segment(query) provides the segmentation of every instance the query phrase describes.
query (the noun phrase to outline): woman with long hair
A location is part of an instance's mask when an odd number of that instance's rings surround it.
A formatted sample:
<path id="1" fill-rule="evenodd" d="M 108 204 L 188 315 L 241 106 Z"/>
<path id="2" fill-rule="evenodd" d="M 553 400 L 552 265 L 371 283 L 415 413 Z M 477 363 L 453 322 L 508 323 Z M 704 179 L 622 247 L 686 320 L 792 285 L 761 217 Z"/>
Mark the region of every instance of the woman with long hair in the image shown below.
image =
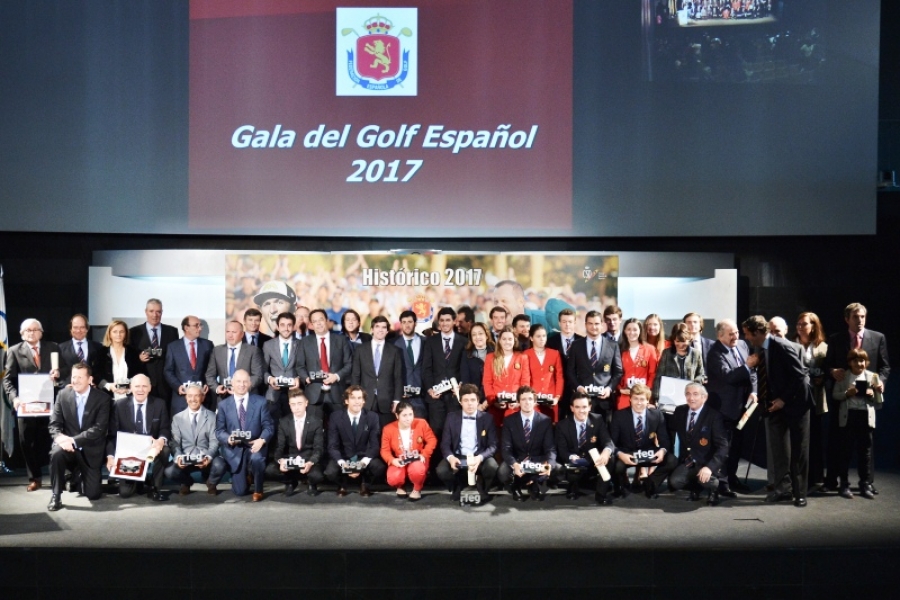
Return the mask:
<path id="1" fill-rule="evenodd" d="M 803 362 L 808 369 L 816 407 L 810 412 L 809 454 L 809 475 L 808 480 L 810 489 L 817 489 L 824 485 L 825 471 L 824 416 L 828 411 L 826 399 L 824 362 L 827 352 L 826 336 L 820 320 L 814 312 L 803 312 L 797 317 L 795 341 L 803 347 Z"/>
<path id="2" fill-rule="evenodd" d="M 494 351 L 495 346 L 487 327 L 484 323 L 477 322 L 472 325 L 469 335 L 469 340 L 466 346 L 460 369 L 461 384 L 468 383 L 476 385 L 479 390 L 479 397 L 484 398 L 483 375 L 485 360 L 488 354 Z M 488 407 L 484 401 L 480 406 L 481 411 Z"/>
<path id="3" fill-rule="evenodd" d="M 517 343 L 515 334 L 511 328 L 507 326 L 501 330 L 494 352 L 486 356 L 483 377 L 484 394 L 497 427 L 501 427 L 505 416 L 514 412 L 519 408 L 515 398 L 516 391 L 520 386 L 530 385 L 531 379 L 528 359 L 523 353 L 514 351 Z"/>
<path id="4" fill-rule="evenodd" d="M 630 390 L 635 384 L 652 385 L 655 379 L 658 361 L 655 348 L 644 341 L 644 332 L 641 321 L 632 317 L 623 322 L 622 335 L 619 343 L 623 370 L 623 375 L 619 383 L 617 406 L 617 410 L 625 409 L 630 407 Z"/>

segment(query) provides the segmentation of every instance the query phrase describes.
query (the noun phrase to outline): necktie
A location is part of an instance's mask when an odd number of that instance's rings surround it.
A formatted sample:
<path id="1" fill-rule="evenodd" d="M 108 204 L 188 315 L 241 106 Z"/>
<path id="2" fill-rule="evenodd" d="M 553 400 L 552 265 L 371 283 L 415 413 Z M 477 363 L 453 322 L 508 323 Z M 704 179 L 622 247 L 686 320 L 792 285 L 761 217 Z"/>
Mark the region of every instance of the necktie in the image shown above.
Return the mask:
<path id="1" fill-rule="evenodd" d="M 358 427 L 358 418 L 354 417 L 352 421 L 352 425 L 351 426 L 354 437 L 356 436 Z"/>
<path id="2" fill-rule="evenodd" d="M 635 440 L 638 446 L 641 444 L 643 435 L 643 427 L 642 416 L 638 416 L 637 422 L 635 428 Z"/>
<path id="3" fill-rule="evenodd" d="M 195 346 L 195 342 L 191 340 L 190 345 L 190 363 L 192 369 L 196 369 L 197 359 L 196 351 Z"/>
<path id="4" fill-rule="evenodd" d="M 406 349 L 409 361 L 410 368 L 415 367 L 415 362 L 414 353 L 412 347 L 412 340 L 407 340 L 406 342 L 407 344 Z"/>
<path id="5" fill-rule="evenodd" d="M 374 358 L 374 367 L 376 375 L 378 377 L 380 367 L 381 357 L 382 359 L 381 345 L 377 344 L 375 349 Z"/>
<path id="6" fill-rule="evenodd" d="M 567 338 L 565 341 L 565 348 L 564 353 L 567 357 L 572 343 L 572 338 Z"/>
<path id="7" fill-rule="evenodd" d="M 769 399 L 768 390 L 768 382 L 767 373 L 766 356 L 765 352 L 760 351 L 760 358 L 757 367 L 757 378 L 758 398 L 765 403 L 767 403 Z"/>
<path id="8" fill-rule="evenodd" d="M 191 429 L 192 436 L 196 441 L 197 429 L 197 423 L 198 413 L 194 413 L 192 416 Z"/>
<path id="9" fill-rule="evenodd" d="M 693 445 L 692 437 L 692 433 L 695 423 L 696 412 L 691 411 L 688 425 L 687 434 L 687 444 Z M 684 463 L 687 467 L 691 467 L 695 464 L 692 458 L 690 451 L 690 447 L 689 447 L 686 455 L 684 458 Z"/>
<path id="10" fill-rule="evenodd" d="M 590 362 L 592 369 L 597 367 L 598 362 L 598 357 L 597 353 L 596 342 L 592 340 L 591 345 Z"/>
<path id="11" fill-rule="evenodd" d="M 289 360 L 289 343 L 284 343 L 283 345 L 282 358 L 283 365 L 285 368 L 288 364 Z"/>
<path id="12" fill-rule="evenodd" d="M 246 429 L 246 411 L 243 399 L 239 403 L 239 408 L 238 412 L 239 420 L 240 427 L 242 431 Z"/>
<path id="13" fill-rule="evenodd" d="M 229 369 L 229 377 L 233 377 L 234 373 L 236 369 L 236 363 L 235 356 L 236 348 L 230 348 L 231 352 L 228 369 Z"/>
<path id="14" fill-rule="evenodd" d="M 79 361 L 84 362 L 85 358 L 84 352 L 82 346 L 83 342 L 78 342 L 77 354 Z"/>
<path id="15" fill-rule="evenodd" d="M 530 444 L 531 428 L 531 422 L 530 424 L 531 419 L 526 418 L 523 428 L 525 443 L 526 447 Z"/>
<path id="16" fill-rule="evenodd" d="M 687 432 L 688 436 L 691 436 L 695 423 L 696 412 L 692 411 L 691 410 L 688 426 Z"/>
<path id="17" fill-rule="evenodd" d="M 586 427 L 585 423 L 579 423 L 578 438 L 578 445 L 579 447 L 583 446 L 586 440 Z"/>
<path id="18" fill-rule="evenodd" d="M 32 346 L 31 349 L 32 349 L 34 362 L 38 369 L 40 369 L 41 365 L 40 356 L 37 346 Z"/>
<path id="19" fill-rule="evenodd" d="M 159 348 L 159 340 L 157 334 L 157 330 L 156 328 L 152 328 L 151 333 L 152 331 L 151 342 L 151 348 L 155 349 Z"/>
<path id="20" fill-rule="evenodd" d="M 302 449 L 302 425 L 299 421 L 295 421 L 296 437 L 296 443 L 298 451 Z"/>
<path id="21" fill-rule="evenodd" d="M 736 348 L 732 348 L 732 352 L 737 365 L 742 367 L 743 363 L 743 362 Z"/>
<path id="22" fill-rule="evenodd" d="M 320 354 L 321 370 L 327 373 L 330 373 L 329 366 L 327 350 L 324 336 L 320 340 Z"/>
<path id="23" fill-rule="evenodd" d="M 255 346 L 258 346 L 257 339 L 257 335 L 255 334 L 254 333 L 251 337 L 251 344 Z"/>
<path id="24" fill-rule="evenodd" d="M 137 415 L 135 421 L 135 429 L 138 433 L 142 434 L 146 433 L 144 425 L 143 407 L 143 403 L 139 403 L 137 407 Z"/>
<path id="25" fill-rule="evenodd" d="M 463 419 L 466 420 L 471 420 L 475 421 L 476 419 L 476 417 L 472 416 L 463 416 Z"/>
<path id="26" fill-rule="evenodd" d="M 86 397 L 82 395 L 76 395 L 77 413 L 79 428 L 82 428 L 82 424 L 83 418 L 86 402 Z"/>
<path id="27" fill-rule="evenodd" d="M 445 360 L 449 362 L 451 351 L 450 342 L 450 338 L 443 338 L 444 340 L 444 352 Z"/>
<path id="28" fill-rule="evenodd" d="M 862 342 L 862 336 L 858 334 L 855 337 L 855 349 L 857 349 L 861 348 Z"/>

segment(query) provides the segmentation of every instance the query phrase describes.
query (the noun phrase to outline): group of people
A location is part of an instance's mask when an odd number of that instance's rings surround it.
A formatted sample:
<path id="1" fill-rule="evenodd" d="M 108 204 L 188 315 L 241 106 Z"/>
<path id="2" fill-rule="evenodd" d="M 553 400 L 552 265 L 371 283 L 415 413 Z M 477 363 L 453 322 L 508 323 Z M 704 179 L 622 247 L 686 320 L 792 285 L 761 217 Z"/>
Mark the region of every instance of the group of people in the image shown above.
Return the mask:
<path id="1" fill-rule="evenodd" d="M 148 435 L 152 441 L 146 482 L 118 481 L 118 494 L 127 497 L 141 490 L 160 502 L 165 479 L 179 483 L 178 494 L 189 494 L 197 470 L 211 495 L 228 472 L 233 493 L 261 501 L 266 477 L 280 480 L 290 496 L 302 481 L 313 496 L 327 478 L 342 496 L 358 486 L 360 495 L 371 495 L 373 481 L 387 481 L 399 497 L 418 500 L 429 475 L 441 480 L 456 501 L 470 488 L 485 500 L 495 482 L 517 499 L 544 499 L 549 485 L 565 485 L 567 497 L 577 498 L 585 485 L 593 486 L 598 505 L 638 489 L 654 499 L 667 478 L 670 490 L 688 489 L 693 500 L 705 491 L 709 505 L 751 490 L 737 478 L 747 410 L 765 415 L 769 503 L 792 499 L 796 506 L 805 506 L 808 491 L 834 490 L 850 499 L 849 468 L 853 451 L 857 454 L 860 496 L 874 499 L 872 437 L 889 369 L 884 336 L 866 328 L 866 308 L 851 303 L 844 314 L 848 329 L 827 340 L 817 315 L 805 311 L 797 318 L 796 341 L 788 341 L 785 320 L 752 316 L 739 325 L 728 319 L 716 323 L 716 340 L 703 337 L 703 317 L 690 312 L 666 334 L 660 316 L 624 319 L 618 306 L 584 314 L 585 337 L 575 333 L 576 311 L 566 307 L 558 313 L 558 332 L 521 314 L 512 316 L 501 305 L 491 309 L 488 323 L 475 322 L 469 307 L 439 309 L 431 336 L 418 334 L 416 313 L 402 311 L 397 332 L 384 316 L 373 317 L 369 333 L 332 332 L 326 310 L 313 309 L 301 327 L 293 310 L 274 317 L 275 338 L 259 331 L 263 312 L 248 308 L 243 320 L 226 323 L 224 344 L 217 346 L 200 337 L 201 319 L 190 315 L 181 320 L 182 335 L 162 321 L 162 302 L 152 298 L 145 306 L 146 322 L 130 329 L 117 319 L 108 325 L 102 344 L 89 340 L 87 317 L 77 314 L 70 320 L 71 339 L 59 344 L 42 340 L 42 325 L 33 318 L 21 323 L 22 342 L 9 349 L 3 385 L 17 410 L 23 402 L 18 393 L 19 373 L 47 373 L 58 391 L 50 417 L 19 416 L 17 426 L 29 479 L 28 492 L 42 488 L 42 470 L 50 443 L 51 510 L 59 510 L 65 485 L 93 500 L 101 495 L 102 467 L 114 473 L 118 432 Z M 664 376 L 684 383 L 684 398 L 671 413 L 657 405 Z"/>

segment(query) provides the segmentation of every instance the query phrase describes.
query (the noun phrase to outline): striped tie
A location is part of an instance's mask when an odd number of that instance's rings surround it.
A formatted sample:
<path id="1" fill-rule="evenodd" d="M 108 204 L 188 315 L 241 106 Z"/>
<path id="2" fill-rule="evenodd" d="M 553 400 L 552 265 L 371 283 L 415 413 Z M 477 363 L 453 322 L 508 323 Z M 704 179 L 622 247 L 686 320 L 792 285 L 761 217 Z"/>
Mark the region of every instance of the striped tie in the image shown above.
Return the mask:
<path id="1" fill-rule="evenodd" d="M 531 419 L 526 419 L 524 423 L 523 430 L 524 434 L 525 444 L 527 447 L 530 443 L 531 433 Z"/>
<path id="2" fill-rule="evenodd" d="M 643 434 L 643 427 L 642 416 L 638 416 L 637 422 L 635 428 L 635 440 L 637 445 L 640 446 L 642 442 Z"/>
<path id="3" fill-rule="evenodd" d="M 450 344 L 450 338 L 444 338 L 444 352 L 445 360 L 449 362 L 450 358 L 451 351 Z"/>
<path id="4" fill-rule="evenodd" d="M 592 340 L 591 345 L 590 362 L 592 369 L 595 369 L 598 363 L 598 357 L 597 353 L 596 342 Z"/>

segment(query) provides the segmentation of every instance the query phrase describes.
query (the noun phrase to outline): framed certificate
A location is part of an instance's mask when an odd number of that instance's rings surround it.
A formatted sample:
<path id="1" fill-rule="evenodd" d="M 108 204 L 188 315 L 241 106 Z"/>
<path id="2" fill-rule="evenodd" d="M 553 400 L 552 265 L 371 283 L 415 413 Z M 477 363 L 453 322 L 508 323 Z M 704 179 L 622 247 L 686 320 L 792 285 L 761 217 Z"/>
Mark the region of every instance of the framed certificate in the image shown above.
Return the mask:
<path id="1" fill-rule="evenodd" d="M 153 440 L 151 436 L 121 432 L 117 432 L 116 450 L 114 457 L 114 464 L 110 476 L 119 479 L 138 481 L 144 481 L 152 461 L 149 456 Z"/>
<path id="2" fill-rule="evenodd" d="M 41 373 L 37 374 L 18 374 L 18 395 L 20 403 L 17 413 L 17 417 L 47 417 L 51 415 L 54 401 L 54 384 L 49 374 Z"/>

